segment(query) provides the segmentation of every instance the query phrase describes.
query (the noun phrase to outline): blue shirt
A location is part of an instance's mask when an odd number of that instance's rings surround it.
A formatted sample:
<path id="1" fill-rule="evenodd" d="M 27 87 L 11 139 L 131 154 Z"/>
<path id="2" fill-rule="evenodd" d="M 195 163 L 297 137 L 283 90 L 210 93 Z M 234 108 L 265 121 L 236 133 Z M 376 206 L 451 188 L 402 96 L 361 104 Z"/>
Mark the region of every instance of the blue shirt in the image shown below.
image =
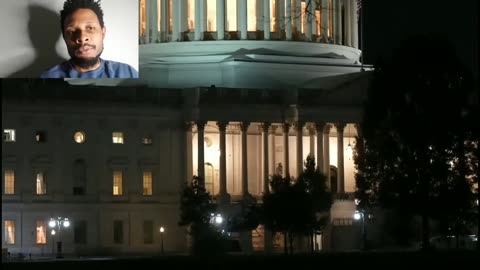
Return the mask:
<path id="1" fill-rule="evenodd" d="M 81 73 L 76 71 L 68 60 L 64 62 L 51 68 L 40 75 L 40 78 L 138 78 L 138 72 L 134 68 L 127 64 L 108 60 L 100 59 L 100 65 L 97 69 L 90 71 Z"/>

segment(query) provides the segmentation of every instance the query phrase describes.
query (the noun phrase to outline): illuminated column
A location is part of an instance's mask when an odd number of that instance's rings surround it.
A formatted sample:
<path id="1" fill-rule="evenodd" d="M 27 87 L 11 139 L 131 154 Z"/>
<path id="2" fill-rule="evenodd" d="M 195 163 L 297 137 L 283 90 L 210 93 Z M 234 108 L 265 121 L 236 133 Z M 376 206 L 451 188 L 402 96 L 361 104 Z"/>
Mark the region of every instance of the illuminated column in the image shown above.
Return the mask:
<path id="1" fill-rule="evenodd" d="M 263 31 L 264 29 L 263 21 L 265 20 L 263 17 L 263 6 L 264 4 L 262 0 L 258 0 L 256 1 L 255 2 L 256 6 L 255 10 L 255 14 L 257 18 L 257 31 Z"/>
<path id="2" fill-rule="evenodd" d="M 187 1 L 189 0 L 178 0 L 180 3 L 180 17 L 179 15 L 180 21 L 179 23 L 180 27 L 180 38 L 182 41 L 185 40 L 184 33 L 186 33 L 188 30 L 188 8 Z"/>
<path id="3" fill-rule="evenodd" d="M 263 0 L 264 5 L 263 14 L 264 40 L 270 40 L 270 19 L 271 21 L 270 14 L 270 0 Z M 257 22 L 258 20 L 258 18 L 262 18 L 261 17 L 257 17 Z"/>
<path id="4" fill-rule="evenodd" d="M 359 0 L 350 0 L 352 1 L 351 5 L 352 5 L 351 13 L 352 31 L 352 46 L 358 49 L 359 48 L 358 39 L 358 22 L 357 5 L 357 1 Z"/>
<path id="5" fill-rule="evenodd" d="M 185 177 L 184 180 L 186 180 L 190 181 L 192 177 L 193 171 L 192 148 L 192 123 L 190 122 L 185 122 L 184 125 L 184 137 L 185 135 L 184 141 L 185 145 L 184 156 L 185 167 L 184 169 L 185 173 Z"/>
<path id="6" fill-rule="evenodd" d="M 315 123 L 316 132 L 317 136 L 316 135 L 317 143 L 317 155 L 316 153 L 317 161 L 317 168 L 320 172 L 324 173 L 325 172 L 324 159 L 324 155 L 323 151 L 324 147 L 324 139 L 323 132 L 325 124 L 326 123 L 320 122 L 316 122 L 318 123 Z"/>
<path id="7" fill-rule="evenodd" d="M 248 162 L 247 141 L 247 134 L 248 128 L 250 124 L 249 122 L 243 122 L 240 124 L 242 135 L 241 134 L 242 152 L 242 193 L 244 197 L 248 195 Z"/>
<path id="8" fill-rule="evenodd" d="M 343 193 L 345 192 L 344 185 L 344 149 L 343 145 L 344 133 L 345 124 L 343 123 L 338 123 L 334 126 L 336 126 L 337 132 L 337 166 L 338 164 L 337 173 L 337 184 L 338 188 L 337 192 L 339 193 Z"/>
<path id="9" fill-rule="evenodd" d="M 291 0 L 287 0 L 286 3 L 286 10 L 285 14 L 286 14 L 284 21 L 286 34 L 286 40 L 292 40 L 292 9 Z"/>
<path id="10" fill-rule="evenodd" d="M 270 149 L 271 153 L 271 162 L 270 171 L 272 175 L 275 174 L 276 164 L 276 160 L 275 156 L 276 152 L 275 148 L 276 148 L 275 142 L 276 132 L 277 126 L 273 125 L 272 125 L 270 130 L 271 138 L 271 145 Z"/>
<path id="11" fill-rule="evenodd" d="M 300 122 L 297 122 L 295 126 L 296 128 L 296 164 L 297 176 L 301 176 L 300 175 L 303 170 L 303 127 L 304 123 L 299 121 Z"/>
<path id="12" fill-rule="evenodd" d="M 248 1 L 245 0 L 241 1 L 237 1 L 238 19 L 238 29 L 240 32 L 240 37 L 242 40 L 246 40 L 248 36 L 247 35 L 247 2 Z"/>
<path id="13" fill-rule="evenodd" d="M 146 13 L 145 11 L 146 16 L 145 33 L 145 41 L 147 44 L 150 43 L 150 32 L 151 27 L 150 22 L 151 18 L 150 14 L 151 10 L 151 5 L 150 1 L 147 0 L 145 3 Z"/>
<path id="14" fill-rule="evenodd" d="M 202 12 L 204 8 L 203 6 L 204 2 L 203 0 L 195 0 L 195 11 L 194 9 L 195 15 L 195 21 L 194 40 L 197 41 L 202 40 L 202 38 L 204 30 L 202 22 L 203 15 Z"/>
<path id="15" fill-rule="evenodd" d="M 225 7 L 225 0 L 217 0 L 216 4 L 216 10 L 217 18 L 216 16 L 217 26 L 217 40 L 224 40 L 225 32 L 225 12 L 226 14 Z"/>
<path id="16" fill-rule="evenodd" d="M 167 0 L 161 0 L 160 5 L 160 13 L 161 11 L 160 18 L 160 40 L 163 41 L 167 41 L 168 37 L 169 27 L 169 14 L 168 9 L 169 11 L 169 1 Z"/>
<path id="17" fill-rule="evenodd" d="M 263 180 L 264 178 L 263 186 L 264 194 L 268 194 L 269 192 L 269 161 L 268 144 L 268 140 L 270 123 L 266 122 L 265 122 L 261 124 L 263 140 Z"/>
<path id="18" fill-rule="evenodd" d="M 322 36 L 325 41 L 328 40 L 328 9 L 327 0 L 321 0 L 321 4 L 322 22 L 322 27 L 321 32 Z"/>
<path id="19" fill-rule="evenodd" d="M 181 1 L 177 0 L 173 0 L 175 1 L 172 1 L 173 7 L 172 15 L 173 13 L 172 20 L 172 37 L 171 42 L 180 41 L 180 18 L 179 20 L 180 12 L 180 5 Z"/>
<path id="20" fill-rule="evenodd" d="M 301 5 L 302 1 L 303 0 L 294 0 L 294 5 L 295 3 L 294 9 L 294 13 L 293 17 L 291 21 L 293 22 L 294 26 L 294 32 L 298 37 L 301 33 L 302 21 L 302 13 L 303 13 Z"/>
<path id="21" fill-rule="evenodd" d="M 342 8 L 341 0 L 334 0 L 334 7 L 335 7 L 334 11 L 335 17 L 334 15 L 335 21 L 335 25 L 334 23 L 335 31 L 334 29 L 335 35 L 335 39 L 336 37 L 335 43 L 341 45 L 343 41 L 342 38 L 342 20 L 341 16 Z"/>
<path id="22" fill-rule="evenodd" d="M 308 125 L 309 137 L 309 147 L 310 147 L 309 151 L 309 155 L 314 156 L 315 156 L 315 130 L 313 126 L 312 125 Z"/>
<path id="23" fill-rule="evenodd" d="M 329 145 L 329 141 L 331 125 L 327 124 L 324 127 L 323 133 L 324 139 L 324 156 L 323 154 L 324 162 L 324 173 L 327 177 L 328 181 L 329 184 L 330 178 L 330 154 L 329 149 L 330 151 Z"/>
<path id="24" fill-rule="evenodd" d="M 202 180 L 204 186 L 205 176 L 205 171 L 204 150 L 204 129 L 206 122 L 202 121 L 196 121 L 198 136 L 198 156 L 197 163 L 198 175 Z"/>
<path id="25" fill-rule="evenodd" d="M 284 151 L 284 165 L 283 163 L 284 171 L 284 177 L 289 177 L 290 173 L 289 172 L 289 132 L 290 126 L 288 123 L 284 123 L 283 126 Z"/>
<path id="26" fill-rule="evenodd" d="M 345 13 L 345 26 L 344 26 L 346 31 L 345 34 L 345 39 L 346 37 L 345 44 L 348 46 L 352 46 L 352 41 L 351 36 L 352 38 L 351 19 L 352 21 L 351 14 L 351 8 L 352 10 L 351 2 L 350 0 L 346 0 L 344 1 Z"/>
<path id="27" fill-rule="evenodd" d="M 276 6 L 276 26 L 277 26 L 276 30 L 278 33 L 280 39 L 281 39 L 285 38 L 283 37 L 285 29 L 285 23 L 288 18 L 286 18 L 285 9 L 285 1 L 283 1 L 277 0 L 276 2 L 275 0 Z M 290 18 L 291 15 L 290 14 L 286 15 Z M 287 3 L 289 2 L 288 0 Z"/>
<path id="28" fill-rule="evenodd" d="M 311 31 L 312 35 L 315 35 L 317 32 L 317 19 L 320 19 L 316 17 L 316 1 L 312 1 L 310 2 L 311 8 L 312 13 L 310 18 L 311 18 L 310 22 L 307 21 L 307 25 L 309 22 L 311 26 Z"/>
<path id="29" fill-rule="evenodd" d="M 217 122 L 217 125 L 219 129 L 220 143 L 220 161 L 219 159 L 220 167 L 220 187 L 219 191 L 220 195 L 224 195 L 227 193 L 226 170 L 226 128 L 228 124 L 228 122 Z"/>
<path id="30" fill-rule="evenodd" d="M 305 18 L 306 22 L 305 35 L 305 40 L 307 41 L 311 41 L 312 39 L 312 25 L 311 21 L 314 20 L 315 20 L 315 8 L 313 3 L 315 3 L 315 1 L 311 1 L 307 8 L 308 12 L 306 14 Z"/>
<path id="31" fill-rule="evenodd" d="M 148 0 L 146 1 L 147 5 L 147 14 L 146 39 L 147 43 L 153 43 L 158 42 L 158 31 L 159 33 L 158 26 L 157 22 L 158 20 L 158 16 L 157 12 L 158 8 L 157 5 L 157 1 Z"/>

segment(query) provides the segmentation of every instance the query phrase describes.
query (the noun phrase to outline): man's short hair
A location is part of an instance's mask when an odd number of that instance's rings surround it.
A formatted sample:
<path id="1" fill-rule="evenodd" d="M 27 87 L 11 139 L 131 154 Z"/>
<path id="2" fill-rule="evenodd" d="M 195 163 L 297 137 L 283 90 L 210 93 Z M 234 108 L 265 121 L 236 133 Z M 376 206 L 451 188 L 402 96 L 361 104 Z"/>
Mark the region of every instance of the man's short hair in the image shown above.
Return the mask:
<path id="1" fill-rule="evenodd" d="M 89 9 L 93 11 L 96 15 L 100 23 L 100 25 L 103 29 L 104 25 L 103 16 L 103 12 L 100 6 L 100 0 L 94 1 L 96 0 L 66 0 L 63 7 L 63 10 L 60 11 L 60 19 L 62 35 L 63 35 L 64 31 L 64 23 L 66 18 L 77 10 L 80 9 Z"/>

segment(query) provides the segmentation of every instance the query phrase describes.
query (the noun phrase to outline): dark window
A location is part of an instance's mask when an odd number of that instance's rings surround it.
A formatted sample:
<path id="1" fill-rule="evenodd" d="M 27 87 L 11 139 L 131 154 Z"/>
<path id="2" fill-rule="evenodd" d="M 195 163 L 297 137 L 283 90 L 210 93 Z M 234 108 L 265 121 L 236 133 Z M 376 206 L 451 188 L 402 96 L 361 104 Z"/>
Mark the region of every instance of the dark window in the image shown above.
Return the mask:
<path id="1" fill-rule="evenodd" d="M 84 160 L 80 159 L 74 161 L 73 166 L 73 195 L 85 195 L 86 189 L 86 165 Z"/>
<path id="2" fill-rule="evenodd" d="M 84 220 L 78 220 L 74 222 L 74 240 L 75 244 L 86 244 L 87 242 L 87 222 Z"/>
<path id="3" fill-rule="evenodd" d="M 123 242 L 123 221 L 119 220 L 115 220 L 113 226 L 114 224 L 113 233 L 114 243 L 117 244 L 122 244 Z"/>
<path id="4" fill-rule="evenodd" d="M 144 233 L 144 244 L 152 244 L 153 242 L 153 221 L 149 220 L 145 220 L 143 225 Z"/>
<path id="5" fill-rule="evenodd" d="M 73 187 L 73 195 L 85 195 L 85 191 L 83 187 Z"/>

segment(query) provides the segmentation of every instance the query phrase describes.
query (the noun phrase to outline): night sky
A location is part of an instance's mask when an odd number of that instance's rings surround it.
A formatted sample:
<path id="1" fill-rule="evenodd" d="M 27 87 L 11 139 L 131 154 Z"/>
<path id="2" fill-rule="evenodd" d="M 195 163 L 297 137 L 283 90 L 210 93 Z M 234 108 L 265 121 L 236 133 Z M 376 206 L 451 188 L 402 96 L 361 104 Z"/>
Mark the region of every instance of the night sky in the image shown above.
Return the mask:
<path id="1" fill-rule="evenodd" d="M 479 23 L 478 18 L 478 0 L 462 0 L 450 1 L 428 0 L 404 0 L 400 1 L 382 0 L 363 0 L 364 10 L 364 17 L 365 63 L 370 64 L 376 64 L 381 57 L 385 60 L 390 58 L 392 50 L 396 48 L 405 37 L 412 34 L 433 34 L 437 36 L 444 36 L 451 41 L 462 63 L 474 73 L 478 81 L 478 63 L 479 59 L 478 34 Z"/>

